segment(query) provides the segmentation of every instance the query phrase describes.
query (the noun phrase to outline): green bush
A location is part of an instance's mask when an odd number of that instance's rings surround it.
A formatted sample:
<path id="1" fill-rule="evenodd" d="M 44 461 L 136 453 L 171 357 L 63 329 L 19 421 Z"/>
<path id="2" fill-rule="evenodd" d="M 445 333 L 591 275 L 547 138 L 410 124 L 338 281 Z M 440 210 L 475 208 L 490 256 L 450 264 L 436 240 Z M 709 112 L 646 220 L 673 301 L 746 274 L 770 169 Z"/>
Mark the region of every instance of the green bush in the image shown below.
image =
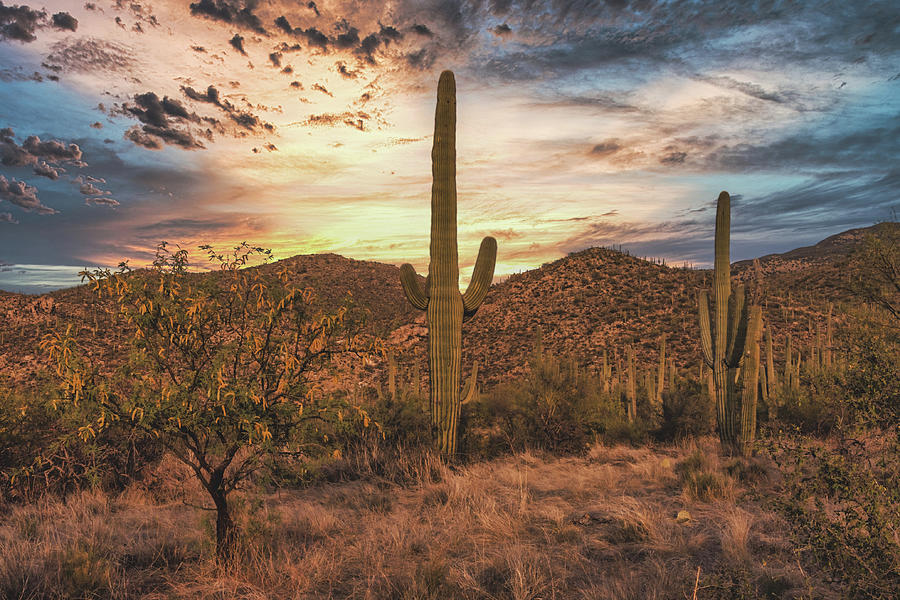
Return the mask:
<path id="1" fill-rule="evenodd" d="M 469 432 L 463 446 L 470 455 L 489 457 L 505 451 L 516 451 L 532 448 L 561 453 L 581 452 L 599 436 L 632 439 L 643 437 L 642 427 L 627 424 L 622 401 L 613 394 L 603 393 L 601 381 L 571 358 L 561 359 L 538 349 L 530 361 L 529 370 L 522 380 L 500 384 L 484 395 L 467 413 Z"/>

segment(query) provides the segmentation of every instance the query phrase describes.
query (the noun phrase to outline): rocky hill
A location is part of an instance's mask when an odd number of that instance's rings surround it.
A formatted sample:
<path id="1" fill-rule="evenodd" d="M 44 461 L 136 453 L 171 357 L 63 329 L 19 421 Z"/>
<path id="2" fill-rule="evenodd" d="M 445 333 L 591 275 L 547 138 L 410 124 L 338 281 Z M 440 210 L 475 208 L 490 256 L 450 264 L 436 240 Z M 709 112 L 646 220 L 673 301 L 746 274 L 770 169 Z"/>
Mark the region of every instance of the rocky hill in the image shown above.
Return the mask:
<path id="1" fill-rule="evenodd" d="M 524 373 L 539 329 L 546 349 L 557 354 L 572 356 L 585 365 L 599 366 L 604 349 L 612 360 L 632 343 L 639 365 L 650 366 L 656 359 L 660 335 L 666 334 L 668 351 L 682 368 L 696 368 L 699 358 L 696 293 L 703 286 L 709 286 L 709 271 L 667 267 L 609 249 L 591 248 L 514 276 L 493 286 L 478 314 L 464 325 L 464 374 L 468 373 L 474 360 L 479 361 L 481 384 L 488 385 Z M 773 328 L 778 349 L 789 331 L 797 338 L 811 338 L 823 321 L 827 303 L 845 301 L 846 258 L 864 235 L 896 231 L 896 222 L 841 233 L 809 247 L 759 258 L 757 269 L 750 260 L 734 264 L 734 273 L 764 307 L 766 320 Z M 334 307 L 348 299 L 367 311 L 369 331 L 385 338 L 398 353 L 402 365 L 426 364 L 427 334 L 424 314 L 412 308 L 404 298 L 396 266 L 326 254 L 293 257 L 256 269 L 287 270 L 292 284 L 313 289 L 321 306 Z M 98 301 L 89 286 L 80 286 L 41 296 L 29 296 L 0 292 L 0 374 L 17 385 L 36 382 L 44 361 L 38 345 L 43 334 L 72 322 L 85 330 L 91 339 L 90 352 L 109 365 L 121 361 L 126 347 L 108 314 L 109 307 Z"/>

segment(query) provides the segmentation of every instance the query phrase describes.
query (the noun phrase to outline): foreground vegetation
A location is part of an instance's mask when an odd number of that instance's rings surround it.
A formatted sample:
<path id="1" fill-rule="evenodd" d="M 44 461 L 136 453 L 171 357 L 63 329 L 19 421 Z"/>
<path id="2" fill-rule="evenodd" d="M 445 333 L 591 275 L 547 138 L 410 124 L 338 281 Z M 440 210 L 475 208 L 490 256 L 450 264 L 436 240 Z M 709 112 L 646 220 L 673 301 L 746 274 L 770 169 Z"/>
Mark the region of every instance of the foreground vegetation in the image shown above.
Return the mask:
<path id="1" fill-rule="evenodd" d="M 711 437 L 696 441 L 657 449 L 595 445 L 580 457 L 561 457 L 529 452 L 453 469 L 427 454 L 393 458 L 386 472 L 371 455 L 368 464 L 342 464 L 343 474 L 353 480 L 295 490 L 241 495 L 237 517 L 244 533 L 235 562 L 223 567 L 214 561 L 210 516 L 187 505 L 203 501 L 203 492 L 173 460 L 164 460 L 147 478 L 116 495 L 84 491 L 65 501 L 49 500 L 14 508 L 0 527 L 0 596 L 11 598 L 78 597 L 169 598 L 838 598 L 843 588 L 789 537 L 790 524 L 770 501 L 787 487 L 767 460 L 719 460 Z"/>

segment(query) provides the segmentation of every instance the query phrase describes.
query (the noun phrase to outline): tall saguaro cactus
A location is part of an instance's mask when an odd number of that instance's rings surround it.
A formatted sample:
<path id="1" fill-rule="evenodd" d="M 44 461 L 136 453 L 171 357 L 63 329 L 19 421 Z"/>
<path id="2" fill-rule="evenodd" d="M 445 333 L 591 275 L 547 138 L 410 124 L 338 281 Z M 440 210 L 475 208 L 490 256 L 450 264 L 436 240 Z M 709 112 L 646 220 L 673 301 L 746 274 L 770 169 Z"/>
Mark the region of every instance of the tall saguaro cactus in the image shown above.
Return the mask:
<path id="1" fill-rule="evenodd" d="M 475 371 L 466 386 L 462 400 L 459 387 L 461 364 L 462 322 L 475 314 L 485 297 L 492 281 L 496 258 L 497 244 L 495 238 L 487 237 L 482 240 L 471 281 L 465 293 L 460 294 L 457 241 L 456 144 L 456 109 L 455 80 L 452 72 L 444 71 L 439 77 L 432 158 L 431 236 L 429 272 L 424 291 L 411 264 L 401 266 L 401 282 L 407 298 L 416 308 L 426 311 L 429 331 L 429 351 L 432 421 L 439 434 L 439 445 L 442 455 L 449 456 L 456 452 L 460 407 L 475 390 Z"/>
<path id="2" fill-rule="evenodd" d="M 706 290 L 701 291 L 699 299 L 699 310 L 702 352 L 705 361 L 712 371 L 714 383 L 718 431 L 722 445 L 730 450 L 741 452 L 739 421 L 741 416 L 741 402 L 736 387 L 738 371 L 745 349 L 749 310 L 746 304 L 743 286 L 736 286 L 732 291 L 730 273 L 730 195 L 724 191 L 718 196 L 715 235 L 714 281 L 715 325 L 713 333 L 713 322 L 710 316 L 709 296 Z"/>

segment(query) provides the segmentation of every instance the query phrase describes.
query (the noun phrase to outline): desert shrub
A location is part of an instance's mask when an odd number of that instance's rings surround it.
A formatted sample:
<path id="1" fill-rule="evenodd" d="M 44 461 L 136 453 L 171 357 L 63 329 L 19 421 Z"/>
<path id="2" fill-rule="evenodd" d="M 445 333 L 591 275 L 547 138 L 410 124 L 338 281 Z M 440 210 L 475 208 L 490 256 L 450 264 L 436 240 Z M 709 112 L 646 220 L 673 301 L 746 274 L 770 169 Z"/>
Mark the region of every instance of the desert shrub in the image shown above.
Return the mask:
<path id="1" fill-rule="evenodd" d="M 518 451 L 530 448 L 563 453 L 580 452 L 597 437 L 611 433 L 616 436 L 635 437 L 642 435 L 641 428 L 627 425 L 622 405 L 614 395 L 603 393 L 599 379 L 582 367 L 573 358 L 563 359 L 538 349 L 532 357 L 527 374 L 521 380 L 500 384 L 487 393 L 468 412 L 466 417 L 472 421 L 464 446 L 470 455 L 493 456 L 502 451 Z"/>
<path id="2" fill-rule="evenodd" d="M 80 420 L 71 412 L 57 410 L 55 393 L 50 385 L 42 385 L 27 391 L 13 391 L 0 387 L 0 445 L 4 450 L 0 455 L 0 498 L 9 501 L 32 501 L 46 493 L 62 497 L 82 489 L 96 488 L 112 491 L 121 491 L 131 482 L 139 479 L 146 468 L 156 463 L 162 454 L 162 446 L 153 438 L 113 425 L 85 442 L 77 436 Z"/>
<path id="3" fill-rule="evenodd" d="M 80 423 L 76 435 L 88 443 L 102 432 L 120 427 L 140 435 L 153 436 L 194 473 L 216 507 L 216 552 L 219 559 L 227 559 L 237 534 L 228 506 L 228 495 L 270 461 L 284 455 L 300 460 L 341 455 L 335 443 L 358 423 L 368 426 L 371 420 L 359 407 L 352 407 L 317 388 L 309 374 L 317 368 L 326 368 L 329 358 L 340 353 L 372 353 L 374 345 L 357 334 L 357 314 L 345 306 L 333 313 L 323 313 L 314 306 L 312 292 L 289 286 L 286 268 L 274 275 L 246 268 L 252 260 L 269 260 L 271 252 L 242 243 L 226 256 L 202 245 L 216 272 L 200 279 L 190 273 L 188 251 L 170 249 L 164 242 L 159 245 L 152 269 L 132 272 L 124 263 L 117 273 L 108 269 L 85 273 L 99 297 L 109 297 L 115 303 L 119 325 L 131 335 L 129 360 L 111 374 L 84 349 L 87 340 L 71 327 L 46 335 L 42 342 L 61 380 L 59 406 Z"/>
<path id="4" fill-rule="evenodd" d="M 718 499 L 730 498 L 733 494 L 733 480 L 728 476 L 720 471 L 707 453 L 698 448 L 684 458 L 675 465 L 675 470 L 684 491 L 688 498 L 705 502 L 709 502 Z"/>
<path id="5" fill-rule="evenodd" d="M 798 436 L 783 437 L 770 443 L 767 450 L 784 474 L 784 493 L 771 498 L 770 503 L 786 517 L 799 541 L 800 552 L 812 559 L 841 587 L 848 598 L 884 599 L 900 597 L 900 488 L 896 485 L 900 478 L 900 442 L 895 431 L 888 435 L 875 435 L 862 439 L 842 439 L 825 443 Z"/>
<path id="6" fill-rule="evenodd" d="M 701 436 L 710 433 L 715 425 L 713 404 L 706 391 L 699 381 L 689 378 L 677 377 L 675 389 L 666 389 L 663 393 L 663 420 L 659 429 L 656 433 L 659 439 L 668 441 Z"/>
<path id="7" fill-rule="evenodd" d="M 843 379 L 844 387 L 850 400 L 851 407 L 857 420 L 866 423 L 889 427 L 900 420 L 900 328 L 878 317 L 872 310 L 856 315 L 853 326 L 848 328 L 843 337 L 849 357 Z"/>

